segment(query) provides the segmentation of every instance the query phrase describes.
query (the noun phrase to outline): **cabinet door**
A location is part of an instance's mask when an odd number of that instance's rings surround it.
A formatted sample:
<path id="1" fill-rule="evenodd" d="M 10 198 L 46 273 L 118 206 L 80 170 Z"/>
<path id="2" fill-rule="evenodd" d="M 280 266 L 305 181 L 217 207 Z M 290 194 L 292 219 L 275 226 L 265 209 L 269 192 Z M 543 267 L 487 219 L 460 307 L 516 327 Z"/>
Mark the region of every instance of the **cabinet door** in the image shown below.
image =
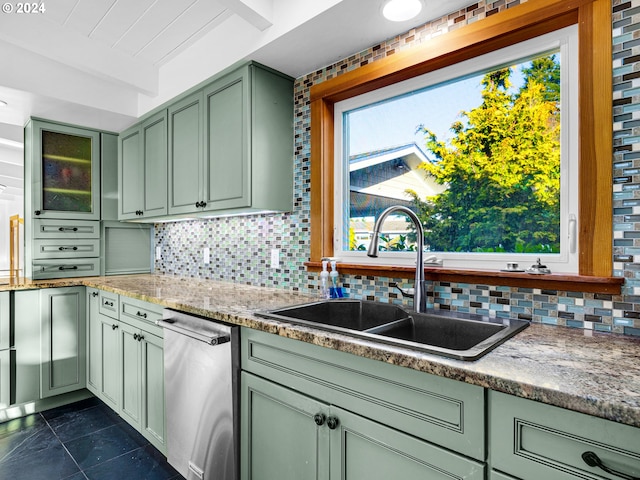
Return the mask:
<path id="1" fill-rule="evenodd" d="M 122 372 L 120 348 L 120 335 L 119 330 L 121 325 L 118 321 L 100 313 L 98 316 L 100 332 L 100 366 L 101 384 L 98 396 L 115 411 L 120 411 L 120 403 L 122 383 Z"/>
<path id="2" fill-rule="evenodd" d="M 144 184 L 143 206 L 142 204 L 143 217 L 151 217 L 167 214 L 167 115 L 165 109 L 144 121 L 141 126 L 142 144 L 142 150 L 144 162 L 143 171 Z M 141 183 L 137 188 L 143 188 Z"/>
<path id="3" fill-rule="evenodd" d="M 86 387 L 85 322 L 86 308 L 84 287 L 59 288 L 44 289 L 40 291 L 41 322 L 41 346 L 42 350 L 40 367 L 41 373 L 41 398 L 48 397 L 80 389 Z"/>
<path id="4" fill-rule="evenodd" d="M 485 466 L 481 464 L 416 438 L 336 407 L 332 406 L 327 421 L 328 428 L 331 433 L 330 440 L 331 478 L 349 480 L 386 480 L 391 478 L 404 479 L 447 480 L 454 478 L 462 478 L 470 480 L 483 480 L 485 476 Z"/>
<path id="5" fill-rule="evenodd" d="M 0 292 L 0 351 L 10 348 L 10 294 L 9 290 L 4 292 Z"/>
<path id="6" fill-rule="evenodd" d="M 119 137 L 118 148 L 118 165 L 119 205 L 118 216 L 119 220 L 124 220 L 134 218 L 139 218 L 138 212 L 142 211 L 144 204 L 143 199 L 144 171 L 143 166 L 142 135 L 138 125 L 121 133 Z"/>
<path id="7" fill-rule="evenodd" d="M 127 421 L 139 430 L 141 426 L 141 414 L 142 406 L 141 397 L 142 393 L 141 360 L 141 348 L 138 339 L 140 330 L 120 321 L 118 330 L 119 332 L 119 347 L 121 374 L 121 392 L 120 413 Z"/>
<path id="8" fill-rule="evenodd" d="M 101 327 L 99 315 L 99 293 L 97 289 L 93 288 L 86 288 L 86 299 L 87 311 L 86 315 L 87 323 L 87 388 L 95 395 L 99 396 L 102 384 L 102 354 Z"/>
<path id="9" fill-rule="evenodd" d="M 29 216 L 33 214 L 39 218 L 52 218 L 100 220 L 100 136 L 98 132 L 80 128 L 33 120 L 29 138 L 32 168 L 27 190 L 31 190 L 31 196 L 33 212 L 26 212 Z"/>
<path id="10" fill-rule="evenodd" d="M 166 440 L 165 433 L 166 429 L 165 412 L 164 371 L 163 339 L 146 332 L 142 332 L 140 341 L 142 357 L 142 405 L 141 432 L 152 444 L 162 452 L 166 453 Z"/>
<path id="11" fill-rule="evenodd" d="M 246 480 L 325 480 L 329 478 L 328 464 L 329 456 L 328 429 L 323 425 L 317 425 L 314 419 L 315 415 L 328 415 L 328 405 L 247 373 L 241 372 L 241 479 Z M 401 478 L 392 475 L 390 478 Z"/>
<path id="12" fill-rule="evenodd" d="M 214 82 L 205 89 L 205 169 L 204 174 L 206 202 L 205 210 L 212 210 L 245 207 L 251 205 L 251 193 L 250 184 L 251 180 L 250 135 L 250 114 L 251 110 L 249 90 L 249 70 L 247 66 Z"/>
<path id="13" fill-rule="evenodd" d="M 169 214 L 175 214 L 196 211 L 204 198 L 202 192 L 202 117 L 202 92 L 197 92 L 172 105 L 169 110 Z"/>
<path id="14" fill-rule="evenodd" d="M 10 374 L 11 370 L 10 365 L 10 337 L 10 292 L 0 292 L 0 408 L 5 408 L 9 406 L 10 402 Z"/>

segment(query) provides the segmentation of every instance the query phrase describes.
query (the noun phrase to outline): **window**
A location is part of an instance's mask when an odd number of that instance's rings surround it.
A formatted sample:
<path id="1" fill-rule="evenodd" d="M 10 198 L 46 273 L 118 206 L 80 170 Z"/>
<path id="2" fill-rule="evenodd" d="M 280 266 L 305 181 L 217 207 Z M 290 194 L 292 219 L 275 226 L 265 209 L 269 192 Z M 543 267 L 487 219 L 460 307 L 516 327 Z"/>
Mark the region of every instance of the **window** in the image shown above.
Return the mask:
<path id="1" fill-rule="evenodd" d="M 415 261 L 415 233 L 404 215 L 390 216 L 384 225 L 379 258 L 371 259 L 365 255 L 374 220 L 385 207 L 402 204 L 416 211 L 425 226 L 425 242 L 428 253 L 444 259 L 445 266 L 500 269 L 513 261 L 526 268 L 539 258 L 554 271 L 578 273 L 577 224 L 578 206 L 578 28 L 574 25 L 435 71 L 335 103 L 334 109 L 335 168 L 334 255 L 351 262 L 412 265 Z"/>
<path id="2" fill-rule="evenodd" d="M 310 257 L 306 265 L 312 272 L 321 269 L 321 258 L 340 254 L 335 248 L 334 209 L 340 189 L 335 183 L 334 110 L 336 103 L 469 60 L 482 55 L 574 25 L 578 28 L 579 55 L 578 62 L 579 92 L 578 99 L 579 129 L 577 133 L 579 162 L 578 179 L 579 208 L 577 217 L 579 254 L 579 275 L 557 275 L 541 278 L 500 274 L 498 270 L 475 270 L 463 267 L 428 271 L 429 279 L 462 282 L 499 282 L 503 285 L 552 288 L 576 291 L 619 293 L 623 278 L 613 277 L 612 172 L 612 85 L 611 2 L 607 0 L 583 0 L 576 2 L 561 0 L 537 0 L 518 4 L 495 14 L 386 57 L 314 85 L 310 89 L 311 178 Z M 402 266 L 394 260 L 378 265 L 367 264 L 343 258 L 341 272 L 353 274 L 411 277 L 414 270 L 408 265 Z"/>

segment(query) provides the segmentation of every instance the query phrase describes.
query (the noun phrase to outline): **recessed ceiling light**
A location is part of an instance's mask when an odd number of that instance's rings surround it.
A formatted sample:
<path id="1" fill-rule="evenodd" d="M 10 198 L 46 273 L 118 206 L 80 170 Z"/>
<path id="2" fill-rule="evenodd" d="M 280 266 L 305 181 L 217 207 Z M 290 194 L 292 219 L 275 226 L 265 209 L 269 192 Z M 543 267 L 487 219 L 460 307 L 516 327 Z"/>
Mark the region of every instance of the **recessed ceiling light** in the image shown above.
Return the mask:
<path id="1" fill-rule="evenodd" d="M 399 22 L 409 20 L 417 16 L 422 9 L 422 4 L 421 0 L 389 0 L 383 7 L 382 13 L 385 18 L 391 21 Z"/>

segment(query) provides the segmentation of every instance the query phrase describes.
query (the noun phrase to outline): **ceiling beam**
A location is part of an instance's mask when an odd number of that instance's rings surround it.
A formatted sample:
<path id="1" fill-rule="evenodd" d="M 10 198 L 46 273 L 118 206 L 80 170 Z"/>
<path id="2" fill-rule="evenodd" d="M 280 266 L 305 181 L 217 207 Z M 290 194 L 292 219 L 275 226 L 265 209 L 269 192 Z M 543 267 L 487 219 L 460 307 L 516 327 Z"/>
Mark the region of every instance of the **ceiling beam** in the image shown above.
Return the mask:
<path id="1" fill-rule="evenodd" d="M 0 40 L 53 60 L 61 64 L 106 80 L 124 85 L 141 93 L 155 95 L 158 91 L 158 69 L 153 65 L 112 49 L 106 45 L 61 26 L 41 15 L 1 15 L 0 20 Z"/>
<path id="2" fill-rule="evenodd" d="M 273 25 L 273 4 L 274 0 L 218 0 L 218 2 L 241 17 L 256 28 L 262 32 Z"/>

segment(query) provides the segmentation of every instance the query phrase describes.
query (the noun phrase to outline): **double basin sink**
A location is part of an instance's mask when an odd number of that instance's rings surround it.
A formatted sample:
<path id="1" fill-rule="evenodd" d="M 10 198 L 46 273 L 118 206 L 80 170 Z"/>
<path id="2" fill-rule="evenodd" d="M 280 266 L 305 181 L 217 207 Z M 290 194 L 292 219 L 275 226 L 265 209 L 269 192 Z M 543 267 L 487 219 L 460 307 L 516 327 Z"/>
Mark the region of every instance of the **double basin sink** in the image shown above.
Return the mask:
<path id="1" fill-rule="evenodd" d="M 327 300 L 258 313 L 259 316 L 345 334 L 374 341 L 462 360 L 472 361 L 478 359 L 528 326 L 529 322 L 522 320 L 497 318 L 447 313 L 416 313 L 394 305 L 362 300 L 341 299 L 339 300 Z"/>

